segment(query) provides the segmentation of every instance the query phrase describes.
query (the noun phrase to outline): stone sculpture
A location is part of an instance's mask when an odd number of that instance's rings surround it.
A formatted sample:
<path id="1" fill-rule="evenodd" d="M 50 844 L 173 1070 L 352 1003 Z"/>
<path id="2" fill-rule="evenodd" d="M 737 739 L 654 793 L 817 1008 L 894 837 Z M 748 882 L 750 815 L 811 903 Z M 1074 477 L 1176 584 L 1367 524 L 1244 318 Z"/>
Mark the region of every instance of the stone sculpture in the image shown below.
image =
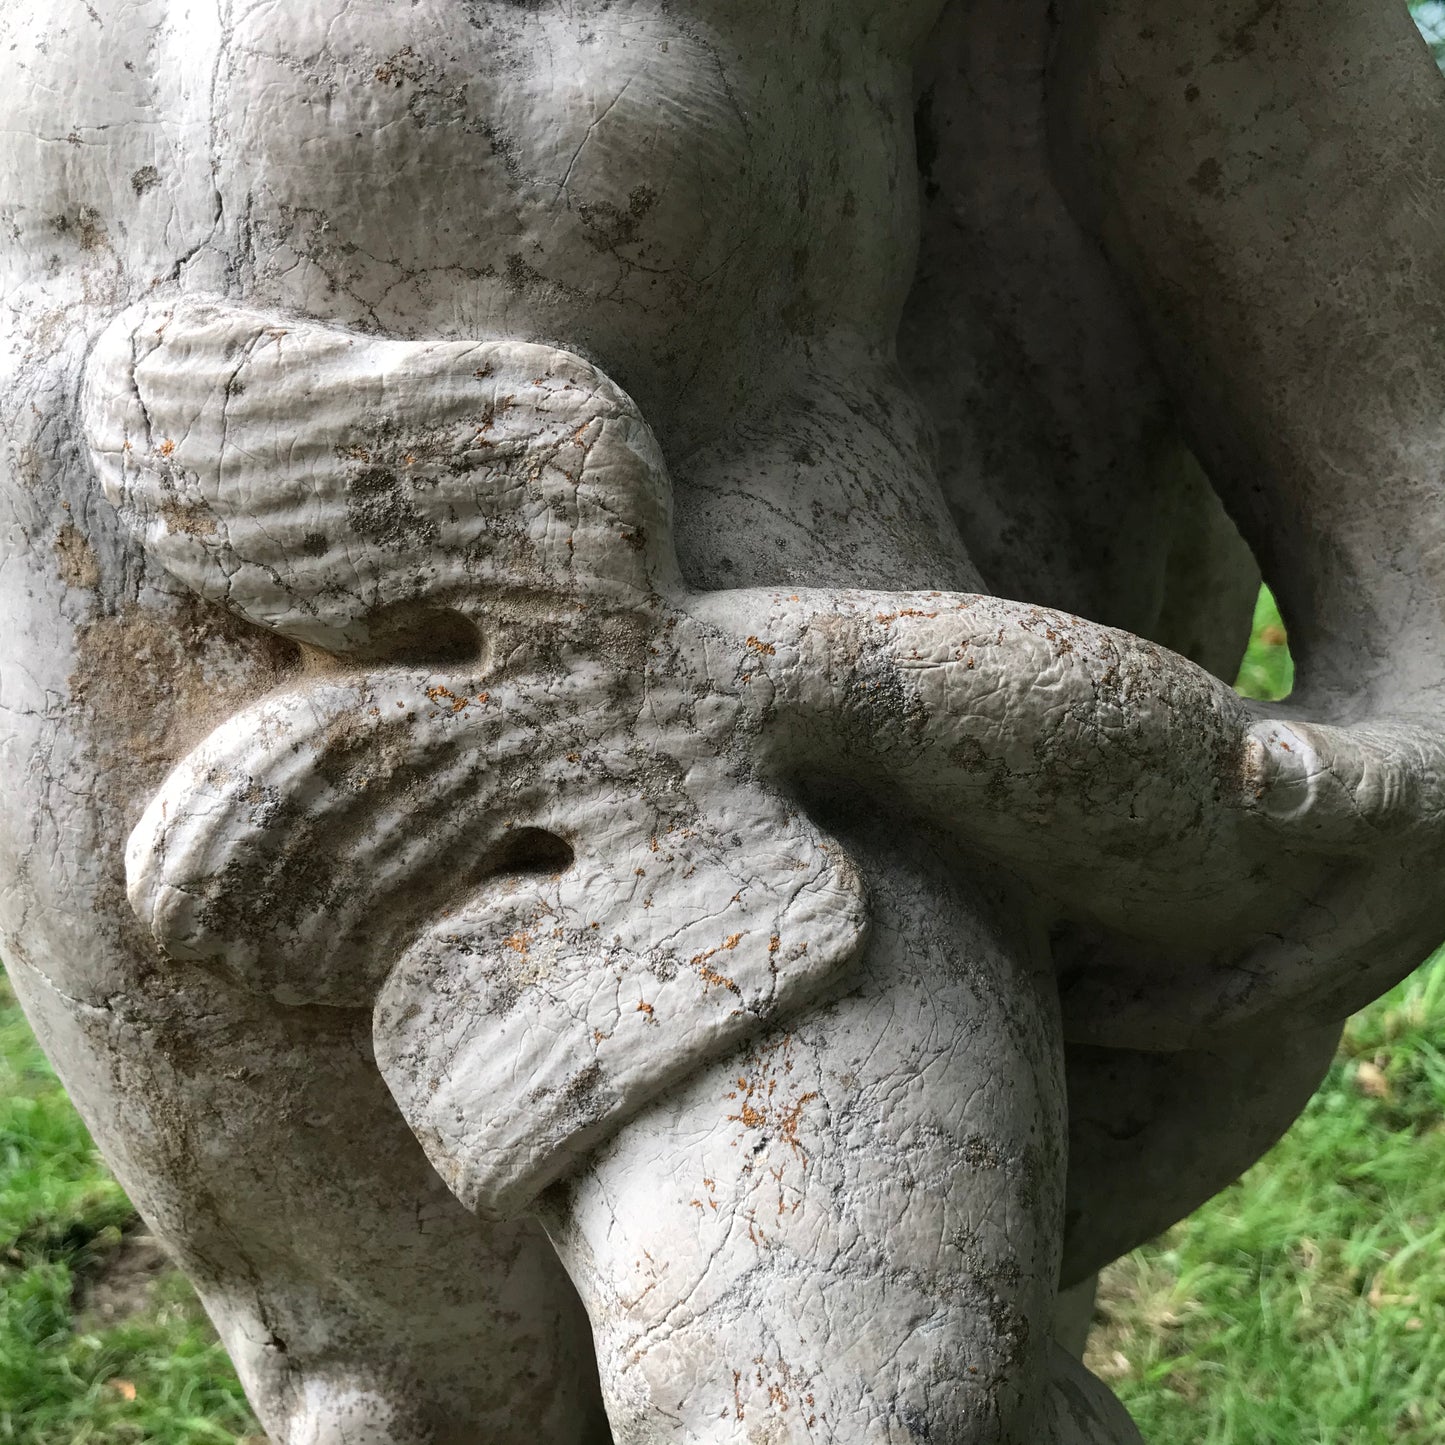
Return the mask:
<path id="1" fill-rule="evenodd" d="M 0 14 L 4 303 L 2 946 L 20 996 L 118 1174 L 195 1280 L 270 1433 L 286 1445 L 492 1441 L 1120 1442 L 1138 1438 L 1112 1395 L 1050 1337 L 1060 1295 L 1232 1179 L 1283 1129 L 1319 1078 L 1343 1015 L 1405 974 L 1441 937 L 1440 386 L 1433 373 L 1445 150 L 1439 81 L 1406 16 L 1357 0 L 1182 7 L 1138 0 L 789 4 L 330 0 L 53 0 Z M 1224 686 L 1258 573 L 1184 444 L 1188 441 L 1284 598 L 1305 684 L 1290 706 L 1249 705 Z"/>

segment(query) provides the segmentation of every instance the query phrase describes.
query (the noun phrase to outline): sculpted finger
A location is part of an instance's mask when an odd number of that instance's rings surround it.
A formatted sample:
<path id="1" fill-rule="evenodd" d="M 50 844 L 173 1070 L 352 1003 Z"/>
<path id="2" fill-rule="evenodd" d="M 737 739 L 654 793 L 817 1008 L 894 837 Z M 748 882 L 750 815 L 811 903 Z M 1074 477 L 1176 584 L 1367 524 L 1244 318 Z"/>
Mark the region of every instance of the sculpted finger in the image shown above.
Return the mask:
<path id="1" fill-rule="evenodd" d="M 1445 935 L 1445 916 L 1430 889 L 1409 883 L 1412 864 L 1428 868 L 1445 834 L 1445 734 L 1431 722 L 1399 717 L 1343 728 L 1300 721 L 1258 723 L 1253 706 L 1187 660 L 1126 634 L 1046 610 L 986 597 L 808 592 L 714 596 L 693 603 L 694 615 L 724 622 L 731 636 L 749 633 L 736 665 L 744 696 L 752 695 L 763 749 L 779 772 L 833 769 L 939 823 L 984 857 L 1012 869 L 1090 933 L 1059 950 L 1069 1028 L 1079 1041 L 1142 1048 L 1193 1046 L 1290 1004 L 1321 1021 L 1356 1007 L 1407 972 Z"/>
<path id="2" fill-rule="evenodd" d="M 1433 722 L 1389 719 L 1346 728 L 1299 721 L 1271 721 L 1257 725 L 1250 733 L 1250 762 L 1259 810 L 1296 846 L 1331 852 L 1370 853 L 1385 846 L 1435 842 L 1445 828 L 1445 734 Z"/>

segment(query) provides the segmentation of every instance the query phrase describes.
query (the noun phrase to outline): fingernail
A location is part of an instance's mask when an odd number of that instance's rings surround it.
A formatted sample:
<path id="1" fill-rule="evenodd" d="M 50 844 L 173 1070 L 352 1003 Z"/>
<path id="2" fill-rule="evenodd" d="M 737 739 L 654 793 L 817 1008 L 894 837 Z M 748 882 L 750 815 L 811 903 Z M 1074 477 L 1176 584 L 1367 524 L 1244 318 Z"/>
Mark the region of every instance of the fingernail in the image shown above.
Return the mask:
<path id="1" fill-rule="evenodd" d="M 1255 805 L 1270 817 L 1287 818 L 1297 816 L 1309 805 L 1313 779 L 1318 771 L 1318 759 L 1314 748 L 1295 731 L 1283 723 L 1271 722 L 1256 726 L 1249 734 L 1249 758 L 1246 772 Z"/>

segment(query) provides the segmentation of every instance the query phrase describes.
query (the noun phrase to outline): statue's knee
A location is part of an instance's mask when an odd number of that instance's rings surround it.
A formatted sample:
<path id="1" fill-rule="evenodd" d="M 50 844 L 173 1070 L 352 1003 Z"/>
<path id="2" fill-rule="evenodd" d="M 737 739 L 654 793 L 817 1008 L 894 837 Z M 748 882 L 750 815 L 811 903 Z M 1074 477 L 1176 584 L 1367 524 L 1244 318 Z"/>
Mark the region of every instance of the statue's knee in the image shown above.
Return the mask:
<path id="1" fill-rule="evenodd" d="M 439 1445 L 442 1440 L 454 1440 L 461 1445 L 462 1435 L 439 1433 L 436 1420 L 414 1401 L 376 1387 L 363 1371 L 351 1373 L 323 1372 L 296 1381 L 298 1400 L 285 1419 L 284 1433 L 276 1437 L 285 1445 Z"/>
<path id="2" fill-rule="evenodd" d="M 258 1319 L 247 1320 L 243 1338 L 239 1338 L 235 1320 L 221 1322 L 229 1349 L 253 1407 L 274 1445 L 472 1445 L 474 1425 L 463 1408 L 454 1411 L 450 1427 L 435 1398 L 435 1392 L 396 1368 L 400 1349 L 387 1353 L 373 1346 L 341 1359 L 333 1347 L 324 1359 L 311 1357 L 265 1329 Z"/>

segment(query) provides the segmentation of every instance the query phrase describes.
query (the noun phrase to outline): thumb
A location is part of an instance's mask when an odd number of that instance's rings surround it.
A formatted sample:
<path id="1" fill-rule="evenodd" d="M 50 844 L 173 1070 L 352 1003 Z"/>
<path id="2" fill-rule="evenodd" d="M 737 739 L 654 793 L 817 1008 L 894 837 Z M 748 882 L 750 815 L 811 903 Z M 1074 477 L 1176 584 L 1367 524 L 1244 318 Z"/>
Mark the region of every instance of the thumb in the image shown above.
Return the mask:
<path id="1" fill-rule="evenodd" d="M 1436 726 L 1407 719 L 1384 719 L 1346 728 L 1298 721 L 1272 720 L 1255 725 L 1248 736 L 1247 784 L 1256 810 L 1304 846 L 1330 850 L 1369 851 L 1388 841 L 1403 842 L 1420 833 L 1437 832 L 1445 822 L 1445 737 Z"/>

